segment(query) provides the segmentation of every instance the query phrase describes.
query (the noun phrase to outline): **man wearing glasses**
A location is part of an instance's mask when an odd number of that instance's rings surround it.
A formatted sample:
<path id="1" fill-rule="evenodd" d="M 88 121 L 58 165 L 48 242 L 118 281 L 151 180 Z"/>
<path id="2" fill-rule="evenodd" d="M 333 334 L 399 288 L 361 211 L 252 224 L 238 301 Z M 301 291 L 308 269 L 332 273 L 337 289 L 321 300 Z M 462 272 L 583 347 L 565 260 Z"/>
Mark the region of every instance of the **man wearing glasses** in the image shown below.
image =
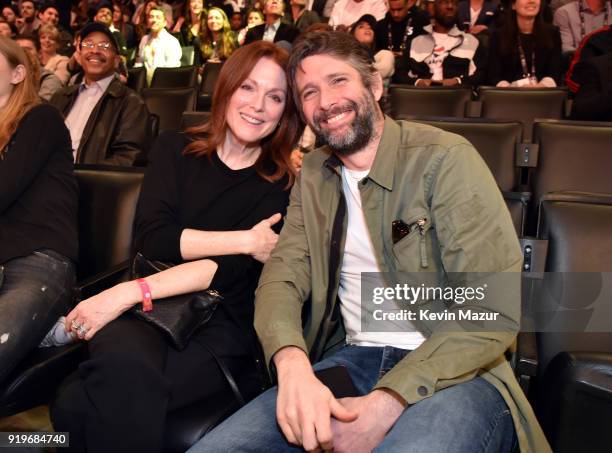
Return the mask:
<path id="1" fill-rule="evenodd" d="M 84 75 L 81 84 L 67 87 L 56 93 L 51 101 L 63 114 L 71 136 L 75 163 L 100 164 L 130 166 L 139 158 L 147 145 L 149 138 L 148 134 L 149 114 L 145 104 L 138 94 L 122 84 L 116 76 L 116 70 L 120 62 L 119 47 L 113 35 L 105 25 L 98 23 L 90 23 L 81 31 L 80 52 L 80 61 Z"/>

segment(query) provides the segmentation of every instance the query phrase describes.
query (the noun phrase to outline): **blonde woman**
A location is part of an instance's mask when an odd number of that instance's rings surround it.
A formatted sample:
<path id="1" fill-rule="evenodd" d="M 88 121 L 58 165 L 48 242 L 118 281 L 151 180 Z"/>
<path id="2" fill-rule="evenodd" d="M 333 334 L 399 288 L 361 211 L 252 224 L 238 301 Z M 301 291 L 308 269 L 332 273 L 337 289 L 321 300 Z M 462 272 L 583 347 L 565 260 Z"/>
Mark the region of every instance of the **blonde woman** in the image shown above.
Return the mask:
<path id="1" fill-rule="evenodd" d="M 39 28 L 40 57 L 41 63 L 44 68 L 54 73 L 61 80 L 63 84 L 67 83 L 70 77 L 70 73 L 68 70 L 69 57 L 58 54 L 60 32 L 57 27 L 51 24 L 45 24 Z"/>
<path id="2" fill-rule="evenodd" d="M 0 383 L 4 380 L 16 365 L 37 346 L 55 321 L 70 308 L 75 277 L 73 262 L 77 259 L 77 187 L 73 172 L 73 161 L 69 134 L 58 111 L 48 104 L 41 104 L 37 94 L 38 88 L 28 57 L 15 41 L 0 36 L 0 144 L 0 275 L 0 319 L 0 328 L 3 338 L 0 348 Z"/>
<path id="3" fill-rule="evenodd" d="M 203 61 L 217 62 L 228 59 L 238 45 L 237 41 L 226 14 L 221 8 L 213 7 L 208 12 L 206 19 L 206 24 L 202 23 L 200 36 L 201 42 L 201 50 Z"/>

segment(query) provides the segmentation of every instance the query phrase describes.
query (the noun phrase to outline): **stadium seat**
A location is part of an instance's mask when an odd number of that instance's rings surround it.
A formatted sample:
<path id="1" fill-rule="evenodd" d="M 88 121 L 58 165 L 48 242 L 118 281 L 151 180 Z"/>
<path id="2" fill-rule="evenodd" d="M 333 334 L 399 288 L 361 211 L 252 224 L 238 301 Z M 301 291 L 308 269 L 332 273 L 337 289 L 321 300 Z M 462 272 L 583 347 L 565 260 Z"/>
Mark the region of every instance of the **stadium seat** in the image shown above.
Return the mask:
<path id="1" fill-rule="evenodd" d="M 192 127 L 200 125 L 208 121 L 211 115 L 210 112 L 184 112 L 182 116 L 181 123 L 181 130 Z"/>
<path id="2" fill-rule="evenodd" d="M 132 89 L 138 93 L 141 93 L 144 88 L 146 88 L 146 71 L 144 67 L 135 67 L 137 68 L 132 68 L 128 70 L 127 86 Z"/>
<path id="3" fill-rule="evenodd" d="M 216 82 L 223 64 L 224 63 L 206 63 L 203 69 L 202 78 L 199 91 L 197 103 L 197 111 L 210 111 L 212 104 L 212 98 Z"/>
<path id="4" fill-rule="evenodd" d="M 193 66 L 181 66 L 183 67 L 169 68 L 164 68 L 160 67 L 155 69 L 151 83 L 150 88 L 187 88 L 196 87 L 197 83 L 197 69 Z"/>
<path id="5" fill-rule="evenodd" d="M 182 52 L 181 61 L 181 66 L 193 66 L 194 64 L 195 50 L 193 46 L 182 46 L 181 48 Z"/>
<path id="6" fill-rule="evenodd" d="M 448 117 L 465 118 L 467 106 L 471 98 L 471 90 L 467 88 L 443 87 L 432 87 L 422 88 L 405 85 L 391 85 L 388 93 L 390 116 L 396 118 L 402 115 Z"/>
<path id="7" fill-rule="evenodd" d="M 76 297 L 85 298 L 95 294 L 119 282 L 125 274 L 131 253 L 132 226 L 144 171 L 140 169 L 119 167 L 87 166 L 83 165 L 75 170 L 79 186 L 79 259 Z M 0 417 L 8 416 L 49 402 L 62 380 L 77 367 L 78 363 L 84 358 L 86 349 L 82 342 L 61 347 L 41 348 L 34 351 L 22 362 L 16 368 L 2 384 L 0 395 Z"/>
<path id="8" fill-rule="evenodd" d="M 563 88 L 544 88 L 540 89 L 524 88 L 509 88 L 479 87 L 479 100 L 482 104 L 480 117 L 490 119 L 501 119 L 520 120 L 524 125 L 523 140 L 527 141 L 531 140 L 533 122 L 535 118 L 552 119 L 562 119 L 565 115 L 565 107 L 567 96 L 567 90 Z"/>
<path id="9" fill-rule="evenodd" d="M 142 96 L 150 112 L 159 117 L 159 132 L 170 130 L 176 131 L 180 130 L 181 118 L 184 111 L 193 111 L 196 103 L 196 90 L 192 88 L 177 88 L 173 89 L 159 88 L 149 88 L 142 91 Z"/>

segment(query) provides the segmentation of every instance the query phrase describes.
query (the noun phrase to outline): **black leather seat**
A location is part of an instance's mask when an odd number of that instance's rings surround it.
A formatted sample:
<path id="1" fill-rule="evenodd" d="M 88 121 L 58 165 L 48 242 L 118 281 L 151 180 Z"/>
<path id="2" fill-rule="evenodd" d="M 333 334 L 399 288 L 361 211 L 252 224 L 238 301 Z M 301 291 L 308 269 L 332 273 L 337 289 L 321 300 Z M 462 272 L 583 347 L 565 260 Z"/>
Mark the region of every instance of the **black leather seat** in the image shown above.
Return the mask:
<path id="1" fill-rule="evenodd" d="M 88 297 L 118 282 L 124 274 L 126 264 L 130 257 L 132 226 L 144 171 L 140 169 L 119 167 L 80 166 L 75 171 L 79 185 L 79 239 L 80 255 L 78 269 L 78 283 L 76 291 L 83 297 Z M 0 395 L 0 416 L 8 416 L 48 402 L 62 380 L 73 370 L 84 357 L 85 349 L 82 342 L 63 347 L 41 348 L 34 351 L 15 369 L 3 383 Z"/>
<path id="2" fill-rule="evenodd" d="M 531 140 L 533 123 L 535 118 L 558 119 L 564 118 L 567 95 L 567 90 L 563 88 L 544 88 L 540 89 L 479 87 L 479 99 L 482 105 L 481 112 L 481 117 L 491 119 L 508 119 L 521 121 L 524 125 L 523 139 L 527 141 Z"/>
<path id="3" fill-rule="evenodd" d="M 396 119 L 400 115 L 431 116 L 465 118 L 467 106 L 471 98 L 471 90 L 467 88 L 443 87 L 431 87 L 423 88 L 405 85 L 391 85 L 388 93 L 390 116 Z"/>
<path id="4" fill-rule="evenodd" d="M 583 451 L 591 453 L 608 452 L 612 443 L 612 432 L 609 428 L 609 421 L 612 417 L 612 296 L 608 279 L 601 272 L 612 272 L 612 195 L 560 192 L 545 195 L 542 200 L 538 237 L 548 241 L 546 270 L 554 273 L 545 284 L 547 297 L 536 300 L 542 311 L 536 319 L 538 349 L 537 414 L 554 451 L 560 453 Z M 550 324 L 552 317 L 550 299 L 562 305 L 554 316 L 554 325 Z"/>
<path id="5" fill-rule="evenodd" d="M 193 66 L 194 64 L 195 54 L 195 50 L 193 46 L 182 46 L 181 48 L 182 52 L 181 61 L 181 66 Z"/>
<path id="6" fill-rule="evenodd" d="M 144 67 L 137 67 L 133 68 L 129 68 L 128 73 L 127 86 L 140 94 L 145 87 L 146 89 L 146 71 Z"/>
<path id="7" fill-rule="evenodd" d="M 160 67 L 155 69 L 151 83 L 150 88 L 189 88 L 196 87 L 197 83 L 197 68 L 193 66 L 183 66 L 179 67 Z"/>
<path id="8" fill-rule="evenodd" d="M 203 69 L 202 78 L 199 91 L 197 103 L 197 111 L 210 111 L 212 104 L 212 99 L 217 79 L 218 79 L 223 63 L 206 63 Z"/>
<path id="9" fill-rule="evenodd" d="M 184 111 L 194 111 L 196 100 L 196 90 L 193 88 L 150 88 L 143 90 L 142 96 L 150 112 L 159 117 L 159 133 L 167 130 L 176 131 L 180 130 L 181 118 Z"/>
<path id="10" fill-rule="evenodd" d="M 184 112 L 181 119 L 181 131 L 191 127 L 198 126 L 210 120 L 211 114 L 210 112 Z"/>

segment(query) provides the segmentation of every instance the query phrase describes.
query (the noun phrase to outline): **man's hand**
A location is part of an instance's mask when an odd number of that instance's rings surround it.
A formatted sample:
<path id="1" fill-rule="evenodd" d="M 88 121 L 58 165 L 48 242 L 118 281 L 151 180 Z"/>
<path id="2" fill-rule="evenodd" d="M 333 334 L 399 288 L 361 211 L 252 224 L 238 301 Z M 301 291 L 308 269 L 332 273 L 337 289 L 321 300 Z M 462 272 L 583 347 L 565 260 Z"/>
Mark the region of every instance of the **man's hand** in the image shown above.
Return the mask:
<path id="1" fill-rule="evenodd" d="M 248 253 L 260 262 L 265 263 L 269 257 L 278 240 L 278 235 L 273 231 L 271 227 L 282 219 L 281 213 L 277 213 L 255 225 L 250 231 L 251 235 L 250 247 Z"/>
<path id="2" fill-rule="evenodd" d="M 460 84 L 459 80 L 456 78 L 448 78 L 442 80 L 442 85 L 445 86 L 456 86 Z"/>
<path id="3" fill-rule="evenodd" d="M 348 452 L 353 453 L 370 452 L 382 442 L 385 436 L 405 409 L 400 397 L 394 395 L 391 391 L 381 390 L 375 390 L 366 396 L 354 398 L 344 398 L 339 401 L 345 408 L 358 414 L 358 418 L 354 421 L 348 423 L 340 420 L 332 420 L 332 428 L 334 443 L 334 452 L 341 453 Z"/>
<path id="4" fill-rule="evenodd" d="M 300 349 L 296 347 L 286 347 L 275 354 L 274 359 L 278 374 L 278 391 L 276 413 L 278 423 L 288 442 L 296 445 L 300 445 L 307 451 L 331 450 L 335 448 L 335 439 L 333 439 L 331 425 L 332 421 L 331 417 L 348 423 L 356 419 L 357 414 L 345 408 L 335 399 L 330 390 L 317 379 L 306 354 Z"/>
<path id="5" fill-rule="evenodd" d="M 432 82 L 432 80 L 430 79 L 417 79 L 415 83 L 415 86 L 418 87 L 427 87 L 431 86 Z"/>
<path id="6" fill-rule="evenodd" d="M 303 159 L 304 154 L 303 153 L 299 148 L 295 148 L 292 152 L 290 158 L 292 164 L 297 173 L 301 170 Z"/>

